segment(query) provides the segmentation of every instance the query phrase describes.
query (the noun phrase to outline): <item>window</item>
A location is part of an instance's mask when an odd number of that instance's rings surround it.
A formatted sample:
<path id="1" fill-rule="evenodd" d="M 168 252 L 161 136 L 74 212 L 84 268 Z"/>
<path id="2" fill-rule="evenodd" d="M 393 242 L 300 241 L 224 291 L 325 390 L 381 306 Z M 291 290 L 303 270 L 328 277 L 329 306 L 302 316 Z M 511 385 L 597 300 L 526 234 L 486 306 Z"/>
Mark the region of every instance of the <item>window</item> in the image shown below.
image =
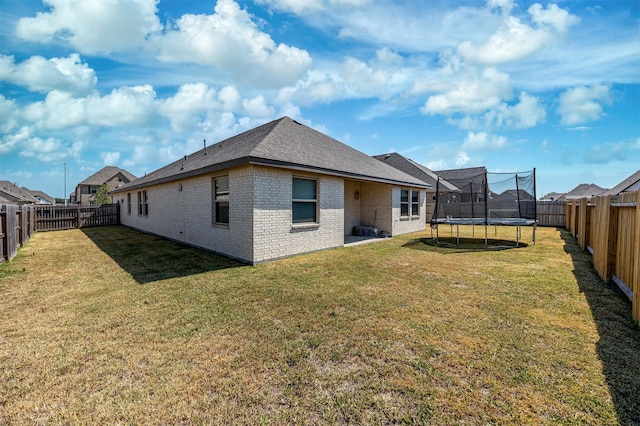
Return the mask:
<path id="1" fill-rule="evenodd" d="M 419 191 L 415 190 L 401 189 L 400 202 L 400 209 L 401 217 L 415 216 L 419 216 L 420 212 L 419 203 Z"/>
<path id="2" fill-rule="evenodd" d="M 130 215 L 131 215 L 131 193 L 127 193 L 127 214 Z"/>
<path id="3" fill-rule="evenodd" d="M 147 192 L 145 189 L 143 192 L 142 190 L 143 198 L 143 212 L 144 216 L 148 216 L 149 210 L 148 203 L 148 199 Z"/>
<path id="4" fill-rule="evenodd" d="M 222 224 L 229 224 L 229 180 L 228 176 L 222 176 L 213 179 L 214 194 L 213 219 L 213 223 Z"/>
<path id="5" fill-rule="evenodd" d="M 89 188 L 89 193 L 92 194 L 96 194 L 98 192 L 99 186 L 93 185 L 92 184 Z"/>
<path id="6" fill-rule="evenodd" d="M 292 219 L 293 223 L 317 223 L 318 212 L 317 211 L 318 199 L 317 192 L 317 180 L 313 179 L 294 178 L 293 177 L 292 196 Z"/>
<path id="7" fill-rule="evenodd" d="M 142 197 L 142 192 L 138 191 L 137 194 L 138 211 L 138 215 L 141 216 L 143 212 Z"/>
<path id="8" fill-rule="evenodd" d="M 405 189 L 401 189 L 400 206 L 400 212 L 401 216 L 409 216 L 409 191 Z"/>
<path id="9" fill-rule="evenodd" d="M 419 216 L 420 212 L 419 211 L 419 191 L 415 190 L 411 190 L 411 215 L 414 216 Z"/>

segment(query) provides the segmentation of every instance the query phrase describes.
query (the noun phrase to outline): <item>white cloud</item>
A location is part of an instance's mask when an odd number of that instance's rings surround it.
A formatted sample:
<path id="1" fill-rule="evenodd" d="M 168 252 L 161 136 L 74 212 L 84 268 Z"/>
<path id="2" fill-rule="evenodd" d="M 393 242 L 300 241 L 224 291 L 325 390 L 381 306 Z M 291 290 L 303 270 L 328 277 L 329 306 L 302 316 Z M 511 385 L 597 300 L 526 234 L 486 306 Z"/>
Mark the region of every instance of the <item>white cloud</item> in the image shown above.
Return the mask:
<path id="1" fill-rule="evenodd" d="M 318 11 L 336 7 L 344 6 L 348 8 L 357 8 L 369 4 L 371 0 L 257 0 L 256 3 L 268 6 L 275 9 L 283 11 L 292 12 L 300 15 L 304 14 L 317 13 Z"/>
<path id="2" fill-rule="evenodd" d="M 505 147 L 507 142 L 505 137 L 490 134 L 486 132 L 469 132 L 461 147 L 466 150 L 496 150 Z"/>
<path id="3" fill-rule="evenodd" d="M 16 113 L 17 109 L 15 100 L 6 98 L 0 93 L 0 117 L 2 117 L 2 120 L 0 120 L 0 132 L 7 133 L 11 131 L 16 128 L 19 124 L 19 119 Z"/>
<path id="4" fill-rule="evenodd" d="M 528 26 L 521 23 L 520 20 L 514 17 L 508 17 L 500 28 L 489 39 L 484 45 L 476 46 L 467 40 L 458 45 L 458 54 L 469 61 L 490 65 L 514 61 L 522 58 L 536 51 L 546 42 L 550 39 L 550 34 L 546 31 L 535 30 Z"/>
<path id="5" fill-rule="evenodd" d="M 147 36 L 160 30 L 161 26 L 156 13 L 157 0 L 43 0 L 52 10 L 48 12 L 38 12 L 35 17 L 22 18 L 18 21 L 16 29 L 17 35 L 24 40 L 43 43 L 47 43 L 55 39 L 66 41 L 82 53 L 106 53 L 131 50 L 144 45 Z"/>
<path id="6" fill-rule="evenodd" d="M 605 85 L 596 85 L 592 86 L 581 86 L 569 89 L 560 96 L 560 104 L 557 111 L 561 116 L 561 123 L 570 126 L 600 119 L 604 114 L 602 104 L 610 104 L 612 100 L 609 86 Z"/>
<path id="7" fill-rule="evenodd" d="M 103 163 L 105 166 L 118 164 L 117 163 L 120 157 L 120 152 L 100 152 L 100 156 L 103 161 Z"/>
<path id="8" fill-rule="evenodd" d="M 570 26 L 579 22 L 578 18 L 554 4 L 548 5 L 546 10 L 538 2 L 529 8 L 528 12 L 537 29 L 523 23 L 517 18 L 509 15 L 514 5 L 510 0 L 489 0 L 488 5 L 492 8 L 500 7 L 506 15 L 502 24 L 496 31 L 483 45 L 476 45 L 468 40 L 460 43 L 457 50 L 459 55 L 469 61 L 488 65 L 492 65 L 519 60 L 537 51 L 542 47 L 553 42 L 556 34 L 564 34 Z"/>
<path id="9" fill-rule="evenodd" d="M 33 56 L 21 63 L 15 65 L 13 56 L 6 56 L 0 55 L 0 79 L 16 85 L 25 86 L 31 91 L 46 93 L 52 90 L 64 91 L 77 95 L 86 95 L 94 89 L 97 82 L 97 78 L 94 70 L 88 67 L 86 63 L 82 64 L 78 54 L 71 54 L 66 58 L 52 58 L 48 60 L 40 56 Z"/>
<path id="10" fill-rule="evenodd" d="M 453 79 L 450 81 L 451 87 L 442 94 L 430 96 L 421 110 L 422 113 L 431 115 L 436 114 L 450 115 L 456 113 L 477 114 L 501 104 L 502 99 L 508 99 L 512 96 L 511 85 L 508 74 L 502 73 L 493 68 L 486 68 L 479 77 L 472 73 L 457 80 Z"/>
<path id="11" fill-rule="evenodd" d="M 386 85 L 390 78 L 388 74 L 382 71 L 376 71 L 363 62 L 353 58 L 348 58 L 344 64 L 341 76 L 347 85 L 352 88 L 358 97 L 364 97 L 373 96 L 378 90 Z"/>
<path id="12" fill-rule="evenodd" d="M 304 74 L 313 61 L 307 51 L 283 44 L 276 44 L 269 34 L 260 31 L 247 11 L 242 9 L 232 0 L 218 0 L 212 15 L 198 15 L 186 14 L 176 21 L 176 28 L 167 30 L 163 35 L 153 36 L 152 41 L 157 49 L 159 58 L 164 61 L 171 62 L 197 63 L 214 67 L 235 80 L 263 87 L 281 87 L 294 82 Z"/>
<path id="13" fill-rule="evenodd" d="M 148 125 L 152 119 L 155 106 L 154 102 L 156 94 L 153 88 L 150 85 L 123 87 L 113 90 L 109 95 L 102 97 L 88 97 L 87 108 L 88 119 L 90 124 L 113 127 L 128 126 L 139 126 Z"/>
<path id="14" fill-rule="evenodd" d="M 580 19 L 576 16 L 572 15 L 566 10 L 560 8 L 554 4 L 548 4 L 545 10 L 538 2 L 529 7 L 528 12 L 531 16 L 533 21 L 541 27 L 550 26 L 556 31 L 561 34 L 565 33 L 570 26 L 579 23 Z"/>
<path id="15" fill-rule="evenodd" d="M 485 125 L 497 128 L 505 127 L 516 129 L 530 128 L 544 122 L 546 118 L 546 113 L 545 109 L 540 103 L 538 98 L 522 92 L 519 97 L 519 103 L 513 106 L 503 103 L 497 106 L 494 110 L 490 111 L 485 114 Z"/>
<path id="16" fill-rule="evenodd" d="M 455 164 L 457 167 L 461 167 L 467 164 L 470 160 L 470 158 L 467 153 L 463 151 L 459 151 L 456 155 L 455 160 Z"/>
<path id="17" fill-rule="evenodd" d="M 259 95 L 251 99 L 247 99 L 243 100 L 243 106 L 245 111 L 247 115 L 253 118 L 272 118 L 275 113 L 275 109 L 267 103 L 266 99 L 261 95 Z"/>

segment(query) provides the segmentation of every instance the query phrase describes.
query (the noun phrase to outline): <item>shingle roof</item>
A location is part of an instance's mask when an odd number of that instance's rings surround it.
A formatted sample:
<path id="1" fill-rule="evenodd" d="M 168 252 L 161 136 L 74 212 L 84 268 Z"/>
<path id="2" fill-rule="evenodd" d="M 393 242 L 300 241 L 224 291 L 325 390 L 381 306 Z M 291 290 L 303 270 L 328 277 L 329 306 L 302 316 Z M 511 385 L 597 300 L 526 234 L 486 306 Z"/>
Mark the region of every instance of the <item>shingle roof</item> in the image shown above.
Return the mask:
<path id="1" fill-rule="evenodd" d="M 482 167 L 465 168 L 455 169 L 436 171 L 436 174 L 449 181 L 456 180 L 464 180 L 468 181 L 470 178 L 483 179 L 485 174 L 487 171 L 485 167 L 481 166 Z"/>
<path id="2" fill-rule="evenodd" d="M 608 190 L 603 188 L 602 188 L 597 185 L 593 184 L 588 184 L 584 183 L 580 184 L 570 191 L 565 194 L 564 199 L 570 199 L 581 198 L 585 197 L 589 198 L 593 196 L 601 195 Z"/>
<path id="3" fill-rule="evenodd" d="M 105 166 L 105 167 L 87 178 L 78 184 L 81 185 L 101 185 L 108 181 L 119 173 L 120 173 L 130 181 L 136 180 L 136 176 L 123 169 L 113 166 Z"/>
<path id="4" fill-rule="evenodd" d="M 12 202 L 23 203 L 38 203 L 39 201 L 31 192 L 15 185 L 14 183 L 7 181 L 0 181 L 0 193 L 4 199 Z"/>
<path id="5" fill-rule="evenodd" d="M 638 186 L 640 182 L 640 170 L 631 175 L 615 186 L 601 195 L 616 195 L 622 192 L 633 190 L 633 191 L 637 190 Z"/>
<path id="6" fill-rule="evenodd" d="M 52 204 L 55 204 L 55 198 L 47 194 L 42 191 L 36 190 L 30 190 L 27 188 L 23 187 L 23 189 L 30 192 L 34 197 L 39 198 L 40 198 L 47 201 Z"/>
<path id="7" fill-rule="evenodd" d="M 374 158 L 415 177 L 422 180 L 426 183 L 430 185 L 435 189 L 438 183 L 438 174 L 426 167 L 412 160 L 397 153 L 390 153 L 373 156 Z M 440 177 L 440 188 L 445 191 L 458 191 L 459 189 L 454 185 L 442 177 Z"/>
<path id="8" fill-rule="evenodd" d="M 113 191 L 115 193 L 151 185 L 167 182 L 246 164 L 265 165 L 314 172 L 358 179 L 423 187 L 428 187 L 423 181 L 385 164 L 330 137 L 297 122 L 288 117 L 283 117 L 277 120 L 270 122 L 205 148 L 146 175 Z"/>

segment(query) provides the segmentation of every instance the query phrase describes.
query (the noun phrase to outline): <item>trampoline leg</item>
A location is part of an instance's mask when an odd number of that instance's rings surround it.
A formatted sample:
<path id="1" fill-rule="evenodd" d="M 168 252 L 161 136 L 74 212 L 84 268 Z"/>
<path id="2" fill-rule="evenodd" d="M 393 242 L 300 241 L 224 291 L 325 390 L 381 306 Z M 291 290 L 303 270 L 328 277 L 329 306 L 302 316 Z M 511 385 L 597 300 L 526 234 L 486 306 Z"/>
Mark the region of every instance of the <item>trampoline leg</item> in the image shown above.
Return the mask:
<path id="1" fill-rule="evenodd" d="M 456 225 L 457 231 L 457 245 L 459 245 L 459 239 L 460 241 L 459 232 L 459 225 Z"/>
<path id="2" fill-rule="evenodd" d="M 533 239 L 532 244 L 535 245 L 535 240 L 536 230 L 536 226 L 537 226 L 534 222 L 533 227 L 533 232 L 532 230 L 533 235 Z"/>

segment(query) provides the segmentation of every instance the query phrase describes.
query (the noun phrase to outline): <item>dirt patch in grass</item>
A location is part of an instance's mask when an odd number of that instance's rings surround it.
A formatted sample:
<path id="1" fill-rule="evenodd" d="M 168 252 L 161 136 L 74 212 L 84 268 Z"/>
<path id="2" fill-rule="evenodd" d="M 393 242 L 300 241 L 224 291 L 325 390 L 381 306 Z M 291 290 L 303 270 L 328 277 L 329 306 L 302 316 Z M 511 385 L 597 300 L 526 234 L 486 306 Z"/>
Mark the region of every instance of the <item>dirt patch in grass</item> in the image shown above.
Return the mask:
<path id="1" fill-rule="evenodd" d="M 565 232 L 539 228 L 536 243 L 513 251 L 413 249 L 431 236 L 428 231 L 373 244 L 326 251 L 252 267 L 243 266 L 228 259 L 117 226 L 36 234 L 11 263 L 0 265 L 0 423 L 137 423 L 342 424 L 346 423 L 467 424 L 632 424 L 640 418 L 640 330 L 630 318 L 630 306 L 615 289 L 599 280 L 585 255 Z M 506 230 L 496 238 L 509 240 L 511 231 Z"/>

